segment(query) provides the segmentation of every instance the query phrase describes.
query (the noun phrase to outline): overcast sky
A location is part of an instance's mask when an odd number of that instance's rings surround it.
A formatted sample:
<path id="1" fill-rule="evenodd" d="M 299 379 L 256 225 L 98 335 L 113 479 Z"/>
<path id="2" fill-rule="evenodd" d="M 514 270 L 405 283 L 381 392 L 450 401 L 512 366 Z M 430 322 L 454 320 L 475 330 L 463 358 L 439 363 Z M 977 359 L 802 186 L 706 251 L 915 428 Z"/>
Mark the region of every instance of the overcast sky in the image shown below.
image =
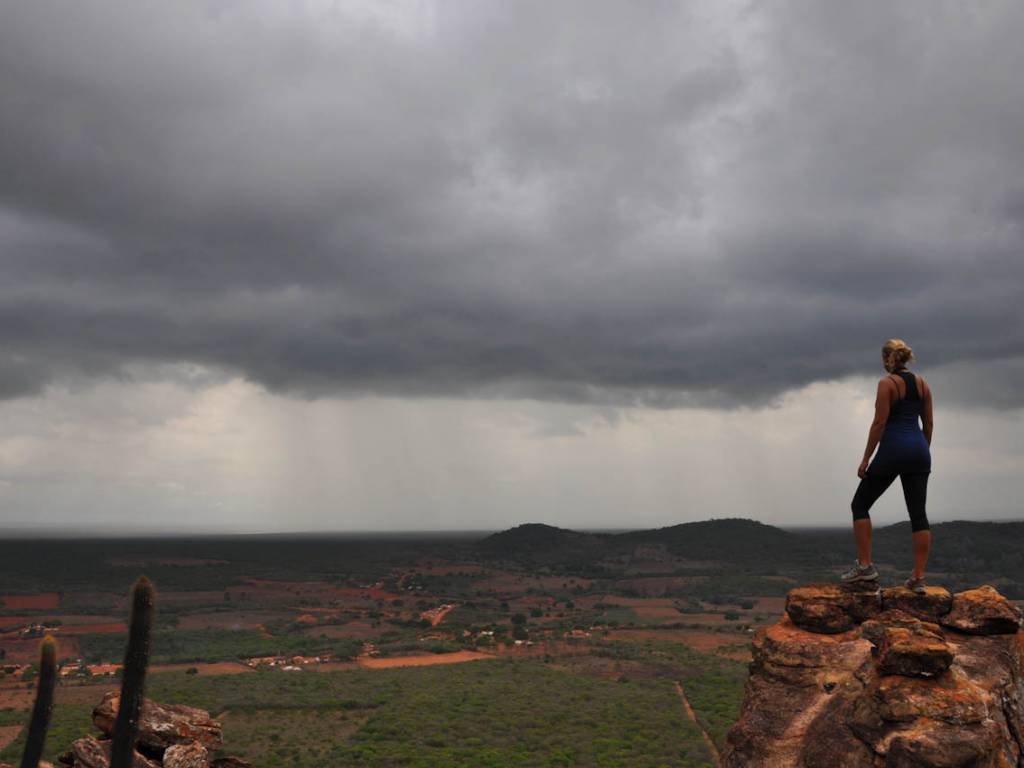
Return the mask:
<path id="1" fill-rule="evenodd" d="M 1022 518 L 1024 391 L 1024 5 L 1017 2 L 618 2 L 177 0 L 167 3 L 12 1 L 0 4 L 0 526 L 255 530 L 494 529 L 532 520 L 573 527 L 644 527 L 736 515 L 778 524 L 848 524 L 885 338 L 906 338 L 935 394 L 936 420 L 929 512 L 932 519 Z M 879 523 L 906 519 L 898 483 L 872 512 Z"/>

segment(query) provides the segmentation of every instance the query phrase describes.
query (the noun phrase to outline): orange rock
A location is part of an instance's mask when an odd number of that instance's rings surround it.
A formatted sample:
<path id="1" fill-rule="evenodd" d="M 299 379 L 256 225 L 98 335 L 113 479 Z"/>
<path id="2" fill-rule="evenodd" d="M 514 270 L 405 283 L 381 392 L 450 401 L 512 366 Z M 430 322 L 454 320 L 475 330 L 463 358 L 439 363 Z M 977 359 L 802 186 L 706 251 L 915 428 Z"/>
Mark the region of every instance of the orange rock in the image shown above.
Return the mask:
<path id="1" fill-rule="evenodd" d="M 888 675 L 877 678 L 865 693 L 877 704 L 876 711 L 884 722 L 910 722 L 920 717 L 924 717 L 957 725 L 981 722 L 990 716 L 990 708 L 994 706 L 993 697 L 980 686 L 973 683 L 962 674 L 946 674 L 933 680 L 895 675 Z"/>
<path id="2" fill-rule="evenodd" d="M 169 747 L 164 751 L 162 763 L 163 768 L 209 768 L 209 757 L 208 750 L 201 744 L 197 742 L 192 742 L 187 744 L 176 744 Z"/>
<path id="3" fill-rule="evenodd" d="M 944 634 L 939 625 L 928 621 L 923 621 L 904 611 L 890 608 L 883 611 L 874 618 L 866 621 L 860 626 L 860 632 L 876 646 L 881 642 L 882 636 L 886 627 L 911 627 L 919 625 L 943 638 Z"/>
<path id="4" fill-rule="evenodd" d="M 917 727 L 897 733 L 888 744 L 885 765 L 894 768 L 968 768 L 972 766 L 995 768 L 1001 765 L 1017 765 L 997 762 L 998 745 L 1002 735 L 998 726 L 993 720 L 967 726 L 957 726 L 931 721 L 921 722 Z"/>
<path id="5" fill-rule="evenodd" d="M 218 751 L 223 745 L 221 725 L 204 710 L 182 705 L 162 704 L 146 699 L 142 705 L 138 726 L 138 744 L 149 750 L 161 751 L 175 744 L 199 743 L 211 751 Z M 108 736 L 112 734 L 118 711 L 119 697 L 117 693 L 111 692 L 104 695 L 102 702 L 93 710 L 93 723 Z"/>
<path id="6" fill-rule="evenodd" d="M 949 613 L 952 608 L 953 596 L 948 590 L 942 587 L 927 587 L 925 594 L 918 594 L 903 586 L 883 588 L 881 596 L 883 610 L 895 609 L 903 611 L 915 617 L 923 620 L 936 621 L 941 617 Z"/>
<path id="7" fill-rule="evenodd" d="M 786 600 L 785 609 L 791 620 L 800 627 L 812 632 L 828 634 L 845 632 L 881 611 L 881 594 L 876 585 L 846 584 L 827 583 L 810 585 L 789 590 Z"/>
<path id="8" fill-rule="evenodd" d="M 87 736 L 74 741 L 69 750 L 60 756 L 60 762 L 72 768 L 109 768 L 111 747 L 111 741 L 101 741 L 91 736 Z M 136 752 L 133 757 L 132 768 L 160 768 L 160 764 L 150 760 Z"/>
<path id="9" fill-rule="evenodd" d="M 941 619 L 941 624 L 959 631 L 974 634 L 1016 634 L 1020 628 L 1021 616 L 1019 609 L 993 587 L 986 585 L 954 594 L 952 611 Z"/>
<path id="10" fill-rule="evenodd" d="M 953 659 L 953 652 L 942 636 L 925 628 L 919 621 L 916 625 L 885 627 L 878 648 L 876 663 L 879 670 L 882 674 L 928 677 L 933 677 L 947 670 Z"/>

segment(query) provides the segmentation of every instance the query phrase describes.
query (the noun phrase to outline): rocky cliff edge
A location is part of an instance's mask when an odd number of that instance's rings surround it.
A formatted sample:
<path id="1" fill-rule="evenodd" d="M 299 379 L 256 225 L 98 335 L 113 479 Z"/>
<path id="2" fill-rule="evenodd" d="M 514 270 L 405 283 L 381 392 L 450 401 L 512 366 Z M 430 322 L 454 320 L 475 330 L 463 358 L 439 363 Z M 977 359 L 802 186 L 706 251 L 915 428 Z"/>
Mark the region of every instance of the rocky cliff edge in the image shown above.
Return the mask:
<path id="1" fill-rule="evenodd" d="M 790 590 L 782 620 L 758 631 L 753 640 L 753 656 L 739 720 L 729 732 L 721 765 L 731 768 L 1024 768 L 1024 641 L 1020 610 L 990 585 L 954 594 L 934 586 L 921 596 L 903 587 L 880 589 L 873 585 L 814 584 Z"/>

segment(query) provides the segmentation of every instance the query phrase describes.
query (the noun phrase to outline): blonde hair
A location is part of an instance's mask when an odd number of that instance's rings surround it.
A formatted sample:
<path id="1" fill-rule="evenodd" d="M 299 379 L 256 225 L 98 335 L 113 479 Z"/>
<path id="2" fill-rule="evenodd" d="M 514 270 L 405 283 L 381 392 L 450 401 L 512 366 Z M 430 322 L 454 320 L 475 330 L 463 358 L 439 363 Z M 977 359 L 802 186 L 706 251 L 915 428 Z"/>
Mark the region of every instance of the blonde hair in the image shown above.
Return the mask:
<path id="1" fill-rule="evenodd" d="M 893 368 L 899 368 L 904 366 L 910 361 L 915 359 L 912 348 L 901 339 L 889 339 L 884 344 L 882 348 L 883 354 L 887 356 L 891 354 L 894 363 Z"/>

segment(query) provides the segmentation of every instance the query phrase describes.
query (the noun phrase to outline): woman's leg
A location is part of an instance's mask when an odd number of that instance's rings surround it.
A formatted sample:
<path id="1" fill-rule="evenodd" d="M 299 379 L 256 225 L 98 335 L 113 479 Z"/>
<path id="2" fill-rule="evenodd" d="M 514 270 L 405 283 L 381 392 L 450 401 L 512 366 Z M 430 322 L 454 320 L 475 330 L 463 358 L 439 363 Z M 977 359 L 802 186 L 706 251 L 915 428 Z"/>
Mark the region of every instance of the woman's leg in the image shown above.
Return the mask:
<path id="1" fill-rule="evenodd" d="M 913 541 L 914 561 L 915 562 L 913 576 L 916 578 L 923 578 L 929 554 L 931 537 L 930 530 L 926 529 L 925 530 L 917 531 L 912 534 Z"/>
<path id="2" fill-rule="evenodd" d="M 890 473 L 884 473 L 873 467 L 869 466 L 856 491 L 851 504 L 853 519 L 854 534 L 858 552 L 858 559 L 861 565 L 869 565 L 872 561 L 871 541 L 872 531 L 869 509 L 892 483 L 897 475 Z"/>
<path id="3" fill-rule="evenodd" d="M 854 528 L 854 534 L 857 548 L 858 558 L 861 565 L 867 565 L 871 563 L 872 551 L 871 544 L 872 526 L 870 517 L 867 517 L 859 519 L 855 519 L 853 524 Z"/>
<path id="4" fill-rule="evenodd" d="M 930 474 L 924 471 L 923 473 L 904 474 L 900 476 L 909 515 L 911 519 L 914 561 L 913 577 L 923 578 L 930 550 L 931 535 L 926 513 L 927 485 Z"/>

